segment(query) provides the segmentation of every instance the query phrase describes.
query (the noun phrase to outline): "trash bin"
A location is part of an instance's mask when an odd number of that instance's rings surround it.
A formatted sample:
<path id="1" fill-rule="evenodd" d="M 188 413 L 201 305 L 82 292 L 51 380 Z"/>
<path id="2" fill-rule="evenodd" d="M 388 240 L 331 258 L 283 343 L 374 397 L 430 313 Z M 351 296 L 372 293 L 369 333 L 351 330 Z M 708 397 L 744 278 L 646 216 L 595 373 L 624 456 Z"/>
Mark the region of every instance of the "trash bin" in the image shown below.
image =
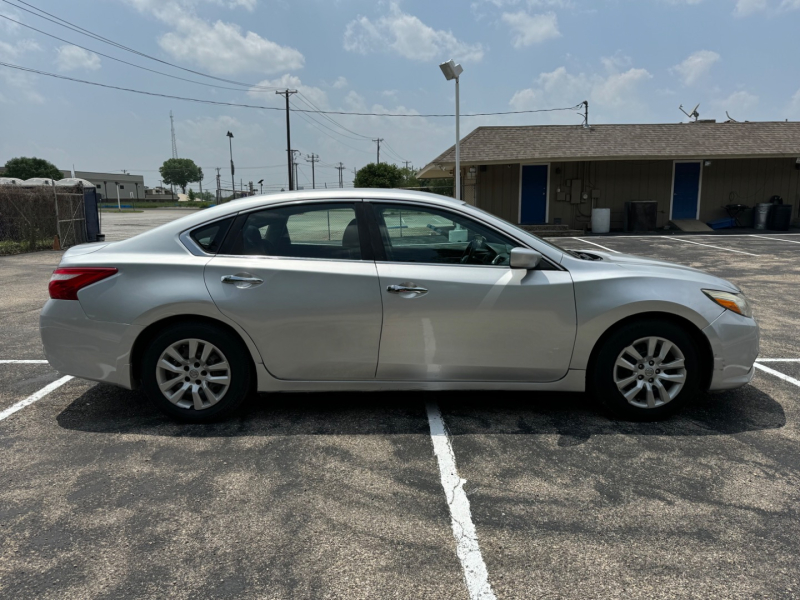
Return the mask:
<path id="1" fill-rule="evenodd" d="M 755 207 L 754 216 L 754 228 L 758 230 L 763 230 L 767 228 L 767 224 L 773 204 L 771 203 L 760 203 Z"/>
<path id="2" fill-rule="evenodd" d="M 591 219 L 593 233 L 609 233 L 610 229 L 610 214 L 611 210 L 608 208 L 596 208 L 592 210 Z"/>
<path id="3" fill-rule="evenodd" d="M 792 205 L 788 204 L 774 204 L 768 216 L 767 225 L 768 229 L 778 231 L 787 231 L 790 229 L 792 209 Z"/>

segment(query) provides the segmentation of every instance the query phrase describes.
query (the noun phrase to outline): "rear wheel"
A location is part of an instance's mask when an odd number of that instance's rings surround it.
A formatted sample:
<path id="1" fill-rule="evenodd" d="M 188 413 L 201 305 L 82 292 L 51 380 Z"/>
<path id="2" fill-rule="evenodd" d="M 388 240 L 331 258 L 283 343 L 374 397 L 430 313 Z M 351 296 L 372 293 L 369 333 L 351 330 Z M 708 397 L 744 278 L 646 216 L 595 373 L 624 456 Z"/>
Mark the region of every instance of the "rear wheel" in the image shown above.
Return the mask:
<path id="1" fill-rule="evenodd" d="M 593 391 L 609 410 L 619 417 L 632 420 L 656 420 L 673 414 L 698 394 L 700 383 L 700 363 L 695 342 L 681 326 L 665 321 L 647 320 L 630 323 L 621 327 L 607 338 L 599 349 L 590 375 Z"/>
<path id="2" fill-rule="evenodd" d="M 217 419 L 235 410 L 247 396 L 251 389 L 250 355 L 241 341 L 219 328 L 200 322 L 194 323 L 181 323 L 168 327 L 151 342 L 144 355 L 142 370 L 143 387 L 150 400 L 162 411 L 173 417 L 186 422 L 205 422 Z"/>

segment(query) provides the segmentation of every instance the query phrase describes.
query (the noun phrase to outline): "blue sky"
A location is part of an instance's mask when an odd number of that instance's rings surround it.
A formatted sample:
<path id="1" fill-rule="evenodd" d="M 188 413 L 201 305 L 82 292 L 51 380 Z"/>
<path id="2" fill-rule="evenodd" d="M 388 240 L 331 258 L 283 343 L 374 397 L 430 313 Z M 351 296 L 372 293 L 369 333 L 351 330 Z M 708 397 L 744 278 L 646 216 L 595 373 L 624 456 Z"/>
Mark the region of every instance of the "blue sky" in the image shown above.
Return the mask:
<path id="1" fill-rule="evenodd" d="M 69 0 L 10 0 L 0 2 L 1 15 L 118 59 L 207 84 L 201 85 L 136 69 L 54 39 L 0 18 L 0 61 L 105 84 L 214 101 L 281 107 L 283 101 L 271 88 L 286 87 L 301 90 L 292 105 L 350 112 L 452 113 L 455 87 L 444 79 L 436 64 L 452 57 L 462 64 L 461 113 L 558 108 L 589 100 L 591 123 L 640 122 L 678 122 L 686 119 L 677 109 L 700 103 L 701 118 L 749 120 L 800 120 L 800 68 L 797 63 L 797 29 L 800 24 L 800 0 L 476 0 L 472 2 L 321 0 Z M 174 111 L 179 156 L 191 158 L 204 168 L 206 188 L 213 186 L 214 167 L 221 167 L 223 180 L 230 180 L 226 131 L 233 131 L 237 182 L 264 179 L 266 187 L 286 185 L 285 122 L 284 112 L 209 105 L 132 94 L 26 73 L 0 66 L 0 164 L 15 155 L 39 155 L 66 169 L 142 173 L 148 185 L 158 184 L 158 167 L 170 154 L 169 111 Z M 349 183 L 353 169 L 375 160 L 375 137 L 385 138 L 380 159 L 422 166 L 454 142 L 453 118 L 390 118 L 378 116 L 331 115 L 334 121 L 292 113 L 292 145 L 305 155 L 318 154 L 317 185 L 339 181 L 333 165 L 343 162 Z M 173 64 L 256 87 L 233 85 L 182 71 L 91 39 L 25 12 L 32 5 L 114 41 Z M 462 136 L 479 125 L 581 123 L 574 111 L 554 113 L 462 118 Z M 300 182 L 310 188 L 311 166 L 301 159 Z"/>

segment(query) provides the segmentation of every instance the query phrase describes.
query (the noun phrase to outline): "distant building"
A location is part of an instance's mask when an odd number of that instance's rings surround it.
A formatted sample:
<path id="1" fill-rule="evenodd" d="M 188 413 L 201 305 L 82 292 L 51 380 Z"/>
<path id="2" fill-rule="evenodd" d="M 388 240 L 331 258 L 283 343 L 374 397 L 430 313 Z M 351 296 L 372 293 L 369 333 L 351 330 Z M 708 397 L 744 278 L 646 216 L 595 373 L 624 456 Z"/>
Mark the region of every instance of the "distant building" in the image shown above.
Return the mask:
<path id="1" fill-rule="evenodd" d="M 119 186 L 119 198 L 126 201 L 135 200 L 141 200 L 145 199 L 145 189 L 143 176 L 139 175 L 115 173 L 89 172 L 75 171 L 75 177 L 85 179 L 92 182 L 96 187 L 98 191 L 105 199 L 114 200 L 117 198 L 117 186 Z"/>

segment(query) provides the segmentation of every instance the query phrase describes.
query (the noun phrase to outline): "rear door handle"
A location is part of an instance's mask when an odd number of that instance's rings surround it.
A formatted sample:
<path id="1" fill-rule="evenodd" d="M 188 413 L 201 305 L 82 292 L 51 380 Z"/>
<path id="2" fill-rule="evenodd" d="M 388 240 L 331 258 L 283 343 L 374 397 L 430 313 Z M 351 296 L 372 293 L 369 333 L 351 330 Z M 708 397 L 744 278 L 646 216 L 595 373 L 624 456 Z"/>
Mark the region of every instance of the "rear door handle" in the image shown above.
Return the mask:
<path id="1" fill-rule="evenodd" d="M 264 283 L 262 279 L 256 277 L 240 275 L 226 275 L 221 277 L 221 282 L 227 284 L 233 284 L 243 289 Z"/>
<path id="2" fill-rule="evenodd" d="M 395 294 L 402 294 L 407 293 L 419 295 L 423 295 L 429 292 L 426 288 L 418 287 L 413 287 L 401 285 L 389 285 L 387 288 L 387 292 Z"/>

